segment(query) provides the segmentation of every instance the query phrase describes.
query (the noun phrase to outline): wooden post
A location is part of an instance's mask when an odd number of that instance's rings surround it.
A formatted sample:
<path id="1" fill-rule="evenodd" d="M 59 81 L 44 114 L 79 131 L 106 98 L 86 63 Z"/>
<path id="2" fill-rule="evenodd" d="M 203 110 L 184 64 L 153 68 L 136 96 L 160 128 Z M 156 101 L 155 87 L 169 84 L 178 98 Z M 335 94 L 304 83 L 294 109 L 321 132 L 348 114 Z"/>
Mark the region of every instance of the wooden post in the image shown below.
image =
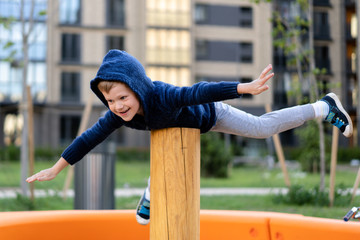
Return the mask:
<path id="1" fill-rule="evenodd" d="M 329 199 L 330 205 L 332 208 L 334 201 L 335 181 L 336 171 L 337 160 L 338 146 L 338 139 L 339 133 L 338 128 L 334 126 L 333 129 L 332 142 L 331 159 L 330 178 L 330 184 Z"/>
<path id="2" fill-rule="evenodd" d="M 274 134 L 273 137 L 276 153 L 279 160 L 280 165 L 284 176 L 284 181 L 287 187 L 290 187 L 291 185 L 290 180 L 287 169 L 285 161 L 285 158 L 281 143 L 280 139 L 278 134 Z M 270 104 L 266 104 L 265 107 L 265 109 L 267 113 L 271 112 L 271 108 Z"/>
<path id="3" fill-rule="evenodd" d="M 150 227 L 150 240 L 173 240 L 177 239 L 196 240 L 200 240 L 200 132 L 198 129 L 182 128 L 169 128 L 167 129 L 155 130 L 151 132 L 151 166 L 150 170 L 151 176 L 151 181 L 150 190 L 151 194 L 150 209 L 151 218 Z"/>
<path id="4" fill-rule="evenodd" d="M 28 139 L 29 159 L 29 174 L 31 177 L 34 173 L 34 127 L 33 104 L 31 92 L 31 87 L 27 86 L 27 94 L 28 114 Z M 30 183 L 30 199 L 34 201 L 34 183 Z"/>
<path id="5" fill-rule="evenodd" d="M 353 189 L 352 191 L 352 195 L 351 202 L 352 204 L 356 195 L 357 190 L 359 186 L 360 180 L 360 169 L 359 167 L 356 179 L 354 183 Z"/>

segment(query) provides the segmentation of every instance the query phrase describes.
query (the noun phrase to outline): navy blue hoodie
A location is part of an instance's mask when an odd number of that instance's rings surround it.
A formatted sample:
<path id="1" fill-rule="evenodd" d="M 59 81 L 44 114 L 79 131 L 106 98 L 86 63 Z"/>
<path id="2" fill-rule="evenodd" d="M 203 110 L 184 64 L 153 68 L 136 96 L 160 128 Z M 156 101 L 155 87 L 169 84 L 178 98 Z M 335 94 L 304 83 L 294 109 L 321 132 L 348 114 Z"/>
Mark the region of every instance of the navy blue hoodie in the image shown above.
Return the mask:
<path id="1" fill-rule="evenodd" d="M 111 50 L 104 58 L 103 62 L 98 71 L 96 76 L 90 83 L 91 89 L 104 104 L 108 108 L 107 102 L 97 86 L 100 81 L 105 80 L 118 81 L 127 84 L 132 91 L 137 95 L 144 112 L 144 116 L 137 115 L 130 121 L 125 121 L 110 111 L 110 110 L 95 124 L 74 140 L 72 144 L 63 152 L 62 157 L 71 164 L 75 163 L 112 133 L 115 130 L 123 126 L 141 130 L 146 130 L 159 129 L 173 127 L 180 127 L 199 128 L 202 134 L 208 131 L 216 124 L 216 116 L 213 102 L 240 97 L 238 96 L 237 89 L 238 82 L 223 82 L 217 83 L 201 82 L 189 87 L 179 87 L 159 81 L 152 81 L 147 77 L 144 69 L 140 62 L 129 54 L 123 51 L 115 50 Z"/>

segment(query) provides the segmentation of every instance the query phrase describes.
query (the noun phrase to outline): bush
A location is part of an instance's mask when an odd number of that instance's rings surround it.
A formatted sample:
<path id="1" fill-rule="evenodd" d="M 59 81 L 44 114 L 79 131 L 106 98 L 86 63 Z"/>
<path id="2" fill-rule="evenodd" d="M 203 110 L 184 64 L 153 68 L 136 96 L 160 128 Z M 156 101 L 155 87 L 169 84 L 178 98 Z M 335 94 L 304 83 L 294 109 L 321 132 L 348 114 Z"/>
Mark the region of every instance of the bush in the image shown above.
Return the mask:
<path id="1" fill-rule="evenodd" d="M 3 161 L 19 161 L 20 159 L 20 149 L 19 147 L 14 145 L 10 145 L 10 146 L 2 148 L 0 151 L 0 160 Z"/>
<path id="2" fill-rule="evenodd" d="M 319 132 L 318 125 L 316 121 L 308 121 L 305 127 L 299 128 L 294 131 L 299 138 L 300 145 L 299 147 L 301 150 L 298 159 L 301 165 L 303 171 L 310 172 L 318 172 L 320 167 L 319 164 L 320 159 L 319 138 Z M 329 166 L 330 159 L 330 155 L 329 153 L 331 149 L 327 148 L 325 154 L 326 166 Z M 325 134 L 325 146 L 331 146 L 331 141 L 329 136 Z"/>
<path id="3" fill-rule="evenodd" d="M 354 147 L 348 148 L 350 147 L 345 148 L 343 147 L 339 147 L 338 152 L 338 162 L 344 163 L 348 163 L 353 159 L 359 159 L 360 161 L 360 147 Z"/>
<path id="4" fill-rule="evenodd" d="M 201 175 L 205 177 L 212 177 L 225 178 L 229 176 L 229 165 L 231 161 L 233 156 L 231 152 L 230 148 L 226 148 L 225 144 L 222 138 L 220 133 L 210 132 L 205 134 L 201 135 Z"/>
<path id="5" fill-rule="evenodd" d="M 299 185 L 294 185 L 289 188 L 288 194 L 282 194 L 274 195 L 273 199 L 274 203 L 281 204 L 297 205 L 300 206 L 304 205 L 325 206 L 329 206 L 330 202 L 329 201 L 329 191 L 322 191 L 324 192 L 319 191 L 319 187 L 315 187 L 311 189 L 307 189 L 303 186 Z M 344 187 L 345 186 L 341 184 L 335 188 L 334 201 L 334 206 L 346 206 L 350 203 L 351 199 L 351 195 L 349 191 Z"/>
<path id="6" fill-rule="evenodd" d="M 51 161 L 58 160 L 60 157 L 64 149 L 62 148 L 58 148 L 56 149 L 48 147 L 39 147 L 35 148 L 35 160 L 46 161 Z"/>
<path id="7" fill-rule="evenodd" d="M 149 161 L 150 159 L 150 150 L 147 148 L 118 148 L 116 152 L 116 159 L 120 161 Z"/>
<path id="8" fill-rule="evenodd" d="M 59 159 L 61 154 L 64 150 L 61 148 L 55 149 L 47 147 L 38 147 L 34 149 L 35 160 L 46 161 L 53 161 Z M 0 161 L 20 161 L 20 157 L 21 151 L 20 147 L 13 145 L 11 145 L 0 149 Z"/>

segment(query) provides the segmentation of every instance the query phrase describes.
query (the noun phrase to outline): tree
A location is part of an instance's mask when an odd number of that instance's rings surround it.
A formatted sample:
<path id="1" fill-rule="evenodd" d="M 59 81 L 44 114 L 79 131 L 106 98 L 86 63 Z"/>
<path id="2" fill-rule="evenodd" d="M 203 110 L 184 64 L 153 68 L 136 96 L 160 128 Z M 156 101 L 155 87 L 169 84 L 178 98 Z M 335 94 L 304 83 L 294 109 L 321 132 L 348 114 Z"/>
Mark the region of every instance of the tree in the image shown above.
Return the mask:
<path id="1" fill-rule="evenodd" d="M 35 0 L 22 0 L 18 3 L 19 5 L 19 17 L 17 18 L 13 16 L 11 17 L 1 19 L 1 24 L 10 29 L 15 22 L 19 22 L 21 25 L 21 49 L 13 49 L 6 60 L 10 62 L 14 66 L 22 68 L 22 97 L 19 103 L 19 111 L 23 117 L 22 139 L 21 150 L 21 186 L 22 192 L 25 196 L 28 192 L 28 185 L 25 181 L 29 173 L 29 150 L 28 145 L 29 141 L 28 118 L 28 101 L 27 103 L 28 95 L 27 88 L 28 86 L 27 81 L 28 77 L 29 55 L 30 37 L 34 32 L 34 21 L 36 16 L 42 16 L 46 14 L 45 10 L 35 13 Z M 9 41 L 5 44 L 5 48 L 11 48 L 15 44 L 11 41 Z M 15 55 L 19 52 L 21 52 L 22 59 L 16 59 Z"/>
<path id="2" fill-rule="evenodd" d="M 273 31 L 274 43 L 274 47 L 282 50 L 287 58 L 287 68 L 294 69 L 297 73 L 298 78 L 293 80 L 292 85 L 292 90 L 287 93 L 289 98 L 294 98 L 297 105 L 306 102 L 313 102 L 319 99 L 319 86 L 317 78 L 326 73 L 326 69 L 318 69 L 315 67 L 314 52 L 314 36 L 312 24 L 313 8 L 313 0 L 295 0 L 293 1 L 282 1 L 283 3 L 292 4 L 292 10 L 296 10 L 298 13 L 291 15 L 284 15 L 280 9 L 274 9 L 273 14 L 272 21 L 274 25 Z M 325 165 L 325 139 L 324 128 L 322 120 L 318 120 L 319 138 L 320 166 L 320 173 L 321 177 L 320 184 L 320 191 L 324 191 L 325 185 L 325 174 L 326 170 Z M 273 3 L 278 2 L 274 0 Z M 259 0 L 254 2 L 260 2 Z"/>

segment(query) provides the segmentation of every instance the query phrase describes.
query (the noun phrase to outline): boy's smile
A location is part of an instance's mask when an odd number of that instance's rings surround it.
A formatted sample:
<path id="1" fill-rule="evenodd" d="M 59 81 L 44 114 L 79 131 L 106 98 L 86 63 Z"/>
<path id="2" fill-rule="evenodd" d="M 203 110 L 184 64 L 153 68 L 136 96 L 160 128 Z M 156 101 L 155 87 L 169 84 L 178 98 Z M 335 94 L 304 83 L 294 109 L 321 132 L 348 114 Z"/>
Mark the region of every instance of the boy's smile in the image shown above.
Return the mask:
<path id="1" fill-rule="evenodd" d="M 120 82 L 115 84 L 115 86 L 110 89 L 108 93 L 102 92 L 108 104 L 111 111 L 115 114 L 120 117 L 125 121 L 131 121 L 136 114 L 143 115 L 143 110 L 138 99 L 136 95 L 128 86 Z"/>

